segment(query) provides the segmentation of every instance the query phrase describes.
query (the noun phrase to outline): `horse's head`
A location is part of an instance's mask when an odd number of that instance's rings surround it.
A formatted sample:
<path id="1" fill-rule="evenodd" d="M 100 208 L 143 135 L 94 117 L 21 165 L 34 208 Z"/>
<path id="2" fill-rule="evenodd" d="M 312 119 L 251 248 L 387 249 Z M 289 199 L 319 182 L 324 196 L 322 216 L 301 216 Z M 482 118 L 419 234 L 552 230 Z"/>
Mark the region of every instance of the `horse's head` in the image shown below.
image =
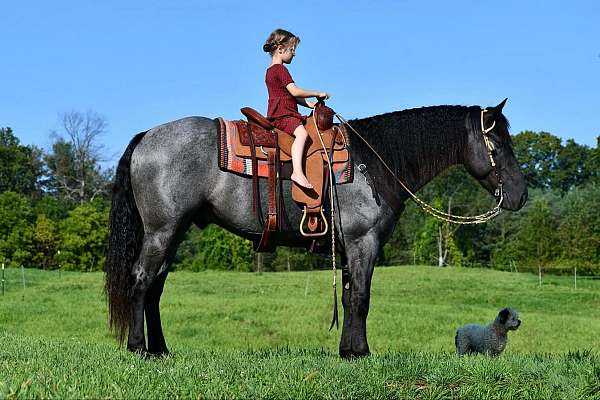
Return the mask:
<path id="1" fill-rule="evenodd" d="M 468 172 L 479 181 L 482 186 L 495 196 L 499 196 L 499 183 L 502 182 L 503 200 L 501 207 L 510 210 L 518 210 L 524 206 L 528 196 L 527 185 L 513 152 L 511 139 L 508 131 L 509 125 L 507 119 L 502 113 L 502 109 L 508 99 L 504 99 L 500 104 L 469 115 L 467 124 L 468 138 L 464 161 L 464 165 Z"/>

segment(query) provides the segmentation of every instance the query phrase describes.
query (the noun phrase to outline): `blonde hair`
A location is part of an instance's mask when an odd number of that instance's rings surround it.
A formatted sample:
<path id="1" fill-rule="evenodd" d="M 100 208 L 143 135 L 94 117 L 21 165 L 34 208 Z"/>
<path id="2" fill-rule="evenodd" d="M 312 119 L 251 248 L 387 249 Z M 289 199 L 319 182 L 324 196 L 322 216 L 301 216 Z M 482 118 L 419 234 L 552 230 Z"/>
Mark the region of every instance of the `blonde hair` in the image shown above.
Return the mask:
<path id="1" fill-rule="evenodd" d="M 277 49 L 280 44 L 285 47 L 290 46 L 297 46 L 300 42 L 300 38 L 292 33 L 288 31 L 281 29 L 276 29 L 271 33 L 263 46 L 263 51 L 267 52 L 271 55 L 273 55 Z"/>

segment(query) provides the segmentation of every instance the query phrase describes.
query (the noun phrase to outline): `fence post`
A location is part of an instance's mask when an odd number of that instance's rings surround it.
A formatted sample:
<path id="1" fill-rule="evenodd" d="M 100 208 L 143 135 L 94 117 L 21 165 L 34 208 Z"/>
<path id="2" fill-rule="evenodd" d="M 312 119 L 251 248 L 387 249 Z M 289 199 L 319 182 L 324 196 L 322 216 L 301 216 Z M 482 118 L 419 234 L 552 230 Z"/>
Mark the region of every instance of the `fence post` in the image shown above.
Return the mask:
<path id="1" fill-rule="evenodd" d="M 24 267 L 25 266 L 21 265 L 22 275 L 23 291 L 22 298 L 24 301 L 26 285 L 25 280 L 25 276 Z"/>
<path id="2" fill-rule="evenodd" d="M 541 289 L 542 285 L 542 280 L 541 265 L 538 265 L 539 279 L 539 286 Z"/>
<path id="3" fill-rule="evenodd" d="M 577 288 L 577 268 L 575 265 L 574 272 L 574 286 L 576 290 Z"/>
<path id="4" fill-rule="evenodd" d="M 309 282 L 310 272 L 307 273 L 305 288 L 304 297 L 307 297 L 309 285 Z"/>
<path id="5" fill-rule="evenodd" d="M 261 252 L 255 253 L 256 255 L 255 260 L 256 258 L 257 270 L 257 271 L 259 275 L 262 274 L 263 264 L 263 253 Z"/>
<path id="6" fill-rule="evenodd" d="M 2 288 L 2 296 L 4 296 L 5 288 L 5 264 L 3 263 L 1 264 L 2 274 L 1 284 Z"/>
<path id="7" fill-rule="evenodd" d="M 518 273 L 518 269 L 514 260 L 511 260 L 512 267 L 514 268 L 514 272 Z"/>

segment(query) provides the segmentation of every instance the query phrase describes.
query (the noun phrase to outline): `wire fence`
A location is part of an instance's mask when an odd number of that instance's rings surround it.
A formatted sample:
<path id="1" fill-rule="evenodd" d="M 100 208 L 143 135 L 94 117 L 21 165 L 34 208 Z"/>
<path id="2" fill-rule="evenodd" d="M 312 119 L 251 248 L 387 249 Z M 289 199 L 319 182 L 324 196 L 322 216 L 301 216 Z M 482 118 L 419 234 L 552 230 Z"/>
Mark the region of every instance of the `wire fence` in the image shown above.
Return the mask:
<path id="1" fill-rule="evenodd" d="M 525 275 L 529 277 L 533 276 L 537 274 L 538 282 L 538 286 L 542 286 L 546 283 L 555 285 L 557 281 L 568 276 L 572 278 L 572 284 L 575 289 L 582 282 L 600 280 L 600 276 L 589 272 L 594 270 L 588 266 L 580 269 L 576 266 L 562 266 L 558 265 L 548 266 L 532 266 L 528 265 L 518 266 L 513 261 L 509 265 L 496 265 L 481 263 L 481 264 L 461 266 L 454 266 L 448 265 L 444 266 L 430 265 L 423 265 L 428 267 L 449 268 L 481 268 L 508 272 Z M 407 265 L 405 260 L 386 260 L 385 265 L 379 265 L 382 267 L 390 266 Z"/>
<path id="2" fill-rule="evenodd" d="M 18 291 L 24 292 L 24 290 L 38 285 L 48 281 L 48 274 L 40 274 L 39 270 L 35 268 L 26 268 L 22 266 L 15 268 L 8 268 L 5 263 L 0 263 L 0 296 L 3 296 L 7 293 Z M 54 275 L 56 279 L 61 279 L 61 273 L 60 269 L 55 269 L 57 270 L 45 271 Z"/>
<path id="3" fill-rule="evenodd" d="M 17 268 L 8 268 L 2 262 L 0 276 L 0 296 L 4 296 L 7 292 L 23 291 L 28 288 L 34 287 L 48 280 L 48 275 L 44 274 L 40 274 L 40 270 L 21 267 Z M 576 289 L 581 285 L 587 286 L 586 283 L 600 280 L 600 275 L 595 275 L 587 273 L 581 273 L 581 270 L 576 267 L 552 267 L 549 271 L 541 266 L 537 267 L 537 275 L 538 285 L 541 287 L 546 284 L 559 284 L 564 285 L 564 277 L 571 276 L 572 286 Z M 509 265 L 492 268 L 489 266 L 483 266 L 487 269 L 501 270 L 521 275 L 524 278 L 530 279 L 536 275 L 533 267 L 519 267 L 512 263 Z M 378 268 L 407 265 L 405 260 L 386 260 L 387 263 L 378 265 Z M 60 269 L 45 271 L 53 275 L 57 279 L 61 279 L 62 274 Z M 446 266 L 438 268 L 476 268 L 472 267 L 463 267 Z M 430 265 L 422 265 L 425 267 L 438 267 Z M 557 270 L 561 272 L 558 274 L 552 272 Z M 589 268 L 585 268 L 584 271 L 589 271 Z M 259 269 L 256 272 L 264 272 Z"/>

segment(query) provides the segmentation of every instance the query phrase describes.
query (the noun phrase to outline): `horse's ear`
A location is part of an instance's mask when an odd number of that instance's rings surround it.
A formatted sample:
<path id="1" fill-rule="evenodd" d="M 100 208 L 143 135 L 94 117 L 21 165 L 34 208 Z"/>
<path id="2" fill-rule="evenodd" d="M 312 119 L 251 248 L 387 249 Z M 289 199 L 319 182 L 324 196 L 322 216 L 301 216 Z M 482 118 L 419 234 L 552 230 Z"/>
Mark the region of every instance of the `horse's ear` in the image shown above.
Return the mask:
<path id="1" fill-rule="evenodd" d="M 504 106 L 508 99 L 509 98 L 505 98 L 502 102 L 497 105 L 498 106 L 493 107 L 493 111 L 496 113 L 501 113 Z"/>

